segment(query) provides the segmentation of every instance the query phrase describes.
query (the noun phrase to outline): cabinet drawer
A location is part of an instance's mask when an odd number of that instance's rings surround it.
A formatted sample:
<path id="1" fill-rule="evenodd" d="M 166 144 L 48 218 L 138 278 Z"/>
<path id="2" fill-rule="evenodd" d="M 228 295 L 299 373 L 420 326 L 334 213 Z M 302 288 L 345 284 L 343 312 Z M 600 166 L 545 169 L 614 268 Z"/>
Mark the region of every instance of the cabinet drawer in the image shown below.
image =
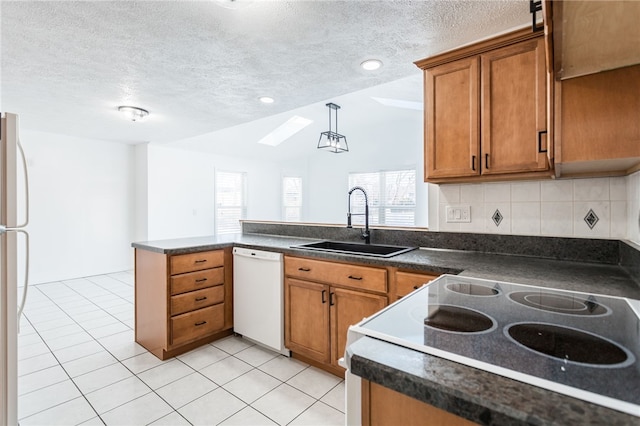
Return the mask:
<path id="1" fill-rule="evenodd" d="M 171 297 L 171 315 L 176 315 L 202 308 L 216 304 L 224 301 L 224 285 L 219 285 L 217 286 L 185 293 Z"/>
<path id="2" fill-rule="evenodd" d="M 204 308 L 177 316 L 171 318 L 171 344 L 175 346 L 203 337 L 224 327 L 224 302 L 216 305 Z"/>
<path id="3" fill-rule="evenodd" d="M 313 260 L 291 257 L 286 257 L 285 262 L 285 272 L 287 276 L 335 284 L 358 289 L 364 289 L 383 293 L 387 293 L 387 270 L 383 269 L 370 267 Z"/>
<path id="4" fill-rule="evenodd" d="M 170 265 L 171 275 L 201 270 L 225 265 L 224 264 L 224 250 L 219 250 L 217 251 L 211 251 L 194 253 L 182 255 L 171 256 L 170 261 Z"/>
<path id="5" fill-rule="evenodd" d="M 197 290 L 225 283 L 224 282 L 224 267 L 218 267 L 216 268 L 173 276 L 170 279 L 171 295 L 174 295 L 190 291 Z"/>
<path id="6" fill-rule="evenodd" d="M 437 275 L 425 274 L 414 273 L 406 272 L 396 272 L 397 292 L 397 296 L 401 297 L 406 295 L 419 288 L 424 284 L 429 282 L 432 280 L 437 278 Z"/>

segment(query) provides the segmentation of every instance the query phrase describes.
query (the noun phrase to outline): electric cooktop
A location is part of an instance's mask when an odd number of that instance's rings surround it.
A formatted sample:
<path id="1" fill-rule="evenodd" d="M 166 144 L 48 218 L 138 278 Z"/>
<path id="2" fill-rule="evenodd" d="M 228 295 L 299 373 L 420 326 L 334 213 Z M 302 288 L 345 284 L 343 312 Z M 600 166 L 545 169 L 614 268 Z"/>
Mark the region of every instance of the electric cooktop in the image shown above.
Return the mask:
<path id="1" fill-rule="evenodd" d="M 474 367 L 631 414 L 640 417 L 640 301 L 623 298 L 449 275 L 442 276 L 351 328 L 349 340 L 357 339 L 357 335 L 366 335 Z"/>

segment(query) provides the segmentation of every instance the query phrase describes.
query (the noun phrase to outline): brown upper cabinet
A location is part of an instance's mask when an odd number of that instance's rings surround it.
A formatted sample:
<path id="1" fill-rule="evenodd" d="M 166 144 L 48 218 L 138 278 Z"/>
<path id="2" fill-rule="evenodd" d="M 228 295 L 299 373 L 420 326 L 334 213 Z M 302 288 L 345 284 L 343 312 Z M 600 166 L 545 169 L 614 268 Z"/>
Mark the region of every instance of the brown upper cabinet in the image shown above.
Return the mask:
<path id="1" fill-rule="evenodd" d="M 640 16 L 640 1 L 596 1 L 590 0 L 552 1 L 546 0 L 544 6 L 552 9 L 554 56 L 556 79 L 567 79 L 634 65 L 640 64 L 640 26 L 637 21 Z"/>
<path id="2" fill-rule="evenodd" d="M 555 75 L 554 92 L 555 99 L 554 112 L 556 119 L 554 125 L 556 145 L 555 160 L 555 174 L 559 177 L 601 176 L 630 174 L 640 169 L 640 27 L 636 22 L 640 12 L 640 1 L 616 1 L 612 2 L 579 0 L 547 2 L 543 4 L 552 12 Z"/>
<path id="3" fill-rule="evenodd" d="M 527 29 L 416 62 L 417 66 L 424 70 L 425 88 L 425 181 L 436 183 L 542 177 L 550 177 L 552 146 L 549 130 L 550 114 L 549 89 L 544 38 L 542 34 L 535 34 Z"/>
<path id="4" fill-rule="evenodd" d="M 561 118 L 556 123 L 556 137 L 558 141 L 556 161 L 556 174 L 563 177 L 574 176 L 625 175 L 640 169 L 640 65 L 617 69 L 556 82 L 556 115 Z"/>

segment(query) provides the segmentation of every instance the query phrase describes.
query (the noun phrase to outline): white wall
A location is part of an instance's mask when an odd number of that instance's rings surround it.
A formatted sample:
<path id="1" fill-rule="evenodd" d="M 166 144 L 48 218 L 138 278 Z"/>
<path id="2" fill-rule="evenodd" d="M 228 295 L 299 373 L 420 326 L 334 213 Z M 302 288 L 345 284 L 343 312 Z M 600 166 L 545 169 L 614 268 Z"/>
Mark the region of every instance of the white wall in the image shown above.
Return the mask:
<path id="1" fill-rule="evenodd" d="M 126 270 L 133 268 L 133 253 L 130 247 L 133 236 L 134 190 L 133 147 L 128 145 L 66 136 L 22 129 L 21 140 L 25 150 L 29 172 L 30 200 L 30 232 L 31 254 L 30 283 L 34 284 Z"/>
<path id="2" fill-rule="evenodd" d="M 640 172 L 627 177 L 546 180 L 537 181 L 439 185 L 432 193 L 430 202 L 435 203 L 430 223 L 432 230 L 447 231 L 591 238 L 627 239 L 640 242 L 638 219 L 640 212 Z M 446 223 L 444 210 L 447 205 L 471 205 L 471 223 Z M 593 228 L 589 227 L 585 219 L 591 209 L 598 219 Z M 500 211 L 503 219 L 497 226 L 492 219 L 496 210 Z"/>
<path id="3" fill-rule="evenodd" d="M 213 235 L 215 228 L 215 207 L 214 202 L 215 170 L 246 172 L 248 197 L 247 204 L 247 219 L 262 220 L 280 220 L 280 206 L 281 170 L 278 164 L 220 156 L 199 152 L 153 145 L 149 145 L 146 153 L 148 162 L 147 190 L 148 202 L 148 225 L 147 240 L 154 240 Z"/>
<path id="4" fill-rule="evenodd" d="M 423 184 L 422 121 L 415 116 L 420 117 L 421 111 L 407 110 L 402 121 L 386 122 L 372 122 L 364 117 L 361 125 L 353 124 L 351 133 L 345 132 L 349 146 L 349 153 L 335 154 L 318 149 L 308 160 L 308 191 L 305 221 L 312 222 L 346 224 L 346 216 L 348 209 L 348 176 L 350 172 L 375 172 L 383 170 L 415 169 L 417 186 L 416 226 L 427 226 L 428 215 L 427 208 L 427 186 Z"/>

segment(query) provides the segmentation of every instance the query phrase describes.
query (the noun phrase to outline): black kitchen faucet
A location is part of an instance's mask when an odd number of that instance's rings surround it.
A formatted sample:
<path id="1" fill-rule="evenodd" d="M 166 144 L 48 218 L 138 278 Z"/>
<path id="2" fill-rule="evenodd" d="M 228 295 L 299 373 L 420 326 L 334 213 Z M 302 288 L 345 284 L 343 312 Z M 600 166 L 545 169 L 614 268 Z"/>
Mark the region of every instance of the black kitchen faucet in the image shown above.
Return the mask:
<path id="1" fill-rule="evenodd" d="M 363 188 L 359 186 L 355 186 L 349 190 L 348 195 L 348 203 L 347 224 L 347 228 L 352 228 L 351 217 L 353 215 L 365 215 L 365 228 L 362 234 L 362 238 L 364 239 L 366 244 L 370 244 L 369 218 L 369 210 L 367 193 Z M 351 195 L 355 190 L 359 190 L 363 193 L 365 200 L 365 213 L 351 213 Z"/>

